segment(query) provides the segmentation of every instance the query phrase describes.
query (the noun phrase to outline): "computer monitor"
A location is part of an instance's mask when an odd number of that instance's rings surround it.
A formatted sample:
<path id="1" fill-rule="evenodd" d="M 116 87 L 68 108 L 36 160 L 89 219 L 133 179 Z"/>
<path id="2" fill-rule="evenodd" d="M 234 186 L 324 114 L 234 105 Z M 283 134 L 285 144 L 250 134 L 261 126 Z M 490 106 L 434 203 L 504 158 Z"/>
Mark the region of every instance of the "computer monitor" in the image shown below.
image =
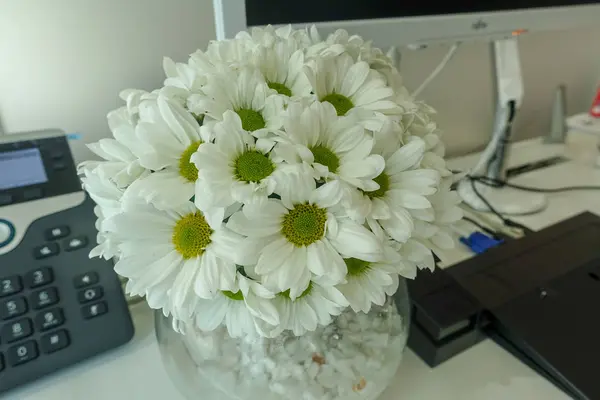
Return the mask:
<path id="1" fill-rule="evenodd" d="M 375 46 L 384 48 L 395 46 L 441 42 L 456 42 L 475 39 L 498 40 L 526 32 L 567 29 L 579 26 L 597 24 L 600 19 L 600 0 L 457 0 L 445 2 L 438 1 L 362 0 L 213 0 L 216 18 L 217 39 L 232 38 L 237 32 L 256 26 L 291 24 L 298 28 L 314 23 L 324 35 L 340 28 L 373 41 Z"/>
<path id="2" fill-rule="evenodd" d="M 237 32 L 253 27 L 289 25 L 299 29 L 314 23 L 323 37 L 340 28 L 372 42 L 374 46 L 386 49 L 393 46 L 415 45 L 419 47 L 433 43 L 456 43 L 479 39 L 491 41 L 493 60 L 492 64 L 496 93 L 496 115 L 491 139 L 479 162 L 469 171 L 472 176 L 483 176 L 496 181 L 503 179 L 512 130 L 512 122 L 523 100 L 524 92 L 516 37 L 525 33 L 548 30 L 564 30 L 585 25 L 595 26 L 600 20 L 600 0 L 455 0 L 446 2 L 383 0 L 213 0 L 218 39 L 233 38 Z M 515 196 L 508 187 L 498 188 L 485 186 L 465 178 L 458 186 L 458 191 L 464 202 L 476 210 L 498 212 L 505 214 L 527 214 L 539 211 L 547 205 L 545 197 L 538 193 L 527 193 L 528 199 L 515 202 L 516 198 L 523 199 L 525 195 Z"/>

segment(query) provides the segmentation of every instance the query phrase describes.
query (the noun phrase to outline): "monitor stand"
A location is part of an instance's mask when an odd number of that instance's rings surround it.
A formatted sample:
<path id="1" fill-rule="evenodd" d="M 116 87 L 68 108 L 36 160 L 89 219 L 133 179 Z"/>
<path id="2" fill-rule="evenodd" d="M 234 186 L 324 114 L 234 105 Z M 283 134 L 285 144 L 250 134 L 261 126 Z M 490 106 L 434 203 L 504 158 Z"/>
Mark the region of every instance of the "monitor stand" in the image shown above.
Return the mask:
<path id="1" fill-rule="evenodd" d="M 490 143 L 482 154 L 476 166 L 469 171 L 469 176 L 482 176 L 494 180 L 501 181 L 506 179 L 506 161 L 509 155 L 513 121 L 522 102 L 524 93 L 517 40 L 516 36 L 514 38 L 499 40 L 492 42 L 493 67 L 495 76 L 496 110 L 494 129 Z M 504 215 L 516 215 L 529 214 L 541 211 L 547 206 L 546 198 L 543 194 L 519 191 L 503 186 L 494 187 L 473 181 L 467 176 L 459 184 L 457 190 L 465 204 L 478 211 L 492 212 L 482 197 L 497 211 Z"/>

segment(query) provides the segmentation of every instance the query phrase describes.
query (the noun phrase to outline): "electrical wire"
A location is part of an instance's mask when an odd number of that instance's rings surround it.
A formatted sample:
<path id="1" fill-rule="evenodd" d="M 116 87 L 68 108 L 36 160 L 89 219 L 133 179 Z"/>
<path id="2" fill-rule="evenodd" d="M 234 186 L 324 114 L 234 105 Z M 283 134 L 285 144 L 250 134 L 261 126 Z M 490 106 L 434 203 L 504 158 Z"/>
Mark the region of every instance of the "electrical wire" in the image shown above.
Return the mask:
<path id="1" fill-rule="evenodd" d="M 430 83 L 439 75 L 449 62 L 454 56 L 459 46 L 459 43 L 452 45 L 440 63 L 425 80 L 412 94 L 413 98 L 417 98 Z"/>
<path id="2" fill-rule="evenodd" d="M 591 191 L 600 190 L 600 186 L 589 185 L 571 186 L 552 188 L 544 188 L 525 186 L 512 183 L 505 180 L 491 178 L 484 176 L 468 176 L 472 180 L 488 186 L 499 187 L 508 187 L 523 191 L 539 193 L 557 193 L 573 191 Z"/>
<path id="3" fill-rule="evenodd" d="M 479 190 L 476 186 L 476 179 L 470 179 L 470 183 L 474 194 L 480 199 L 489 210 L 491 212 L 495 215 L 501 220 L 503 224 L 509 227 L 513 227 L 521 229 L 524 233 L 531 232 L 531 229 L 524 225 L 512 220 L 507 218 L 495 208 L 492 205 L 488 200 Z"/>

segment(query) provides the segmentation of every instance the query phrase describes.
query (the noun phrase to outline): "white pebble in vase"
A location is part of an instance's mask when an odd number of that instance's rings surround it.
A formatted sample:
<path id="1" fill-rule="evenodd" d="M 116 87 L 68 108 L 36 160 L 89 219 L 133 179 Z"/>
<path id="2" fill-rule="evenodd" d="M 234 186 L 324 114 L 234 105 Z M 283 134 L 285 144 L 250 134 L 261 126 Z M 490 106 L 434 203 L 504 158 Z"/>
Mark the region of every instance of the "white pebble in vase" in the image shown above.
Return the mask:
<path id="1" fill-rule="evenodd" d="M 327 325 L 300 336 L 295 336 L 290 332 L 284 332 L 279 337 L 271 339 L 251 337 L 231 338 L 224 327 L 210 332 L 203 332 L 189 326 L 184 336 L 170 330 L 171 322 L 163 317 L 163 323 L 157 323 L 157 334 L 162 354 L 173 354 L 173 343 L 186 348 L 181 354 L 191 354 L 199 374 L 210 379 L 203 379 L 203 385 L 210 384 L 217 387 L 222 393 L 218 400 L 375 400 L 391 382 L 400 364 L 407 339 L 408 308 L 398 308 L 391 297 L 384 306 L 374 306 L 369 313 L 355 313 L 349 308 Z M 204 388 L 196 386 L 200 380 L 191 382 L 187 392 L 202 393 Z M 209 343 L 215 346 L 210 352 L 206 347 Z M 181 340 L 173 340 L 174 334 Z"/>

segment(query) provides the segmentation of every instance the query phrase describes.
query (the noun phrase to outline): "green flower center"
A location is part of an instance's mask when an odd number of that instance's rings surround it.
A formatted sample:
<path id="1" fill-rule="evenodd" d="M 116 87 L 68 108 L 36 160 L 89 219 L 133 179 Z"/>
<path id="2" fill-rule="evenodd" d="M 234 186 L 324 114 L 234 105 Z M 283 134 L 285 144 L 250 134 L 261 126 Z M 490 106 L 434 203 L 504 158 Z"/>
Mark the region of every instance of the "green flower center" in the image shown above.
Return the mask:
<path id="1" fill-rule="evenodd" d="M 252 182 L 259 182 L 273 173 L 275 167 L 271 160 L 265 155 L 255 150 L 251 150 L 243 153 L 235 160 L 235 176 L 239 181 Z"/>
<path id="2" fill-rule="evenodd" d="M 222 294 L 230 299 L 237 301 L 243 301 L 244 299 L 243 293 L 240 291 L 236 291 L 238 292 L 234 293 L 230 291 L 222 291 Z"/>
<path id="3" fill-rule="evenodd" d="M 328 167 L 329 171 L 332 173 L 336 173 L 340 165 L 340 161 L 337 155 L 329 149 L 321 145 L 318 145 L 311 148 L 310 149 L 313 154 L 315 163 L 318 163 Z"/>
<path id="4" fill-rule="evenodd" d="M 282 228 L 282 233 L 287 240 L 298 247 L 307 246 L 319 240 L 324 236 L 325 230 L 325 226 L 327 219 L 327 213 L 325 209 L 322 209 L 315 205 L 307 204 L 298 204 L 283 217 Z"/>
<path id="5" fill-rule="evenodd" d="M 380 175 L 373 179 L 377 183 L 380 185 L 380 188 L 374 191 L 364 192 L 368 197 L 373 198 L 378 198 L 382 197 L 386 194 L 389 189 L 389 176 L 384 170 Z"/>
<path id="6" fill-rule="evenodd" d="M 353 276 L 357 276 L 361 275 L 366 272 L 370 269 L 370 264 L 369 262 L 354 258 L 344 259 L 348 269 L 348 275 Z"/>
<path id="7" fill-rule="evenodd" d="M 277 91 L 279 94 L 284 95 L 289 97 L 293 96 L 291 91 L 288 87 L 283 84 L 275 82 L 268 82 L 268 87 Z"/>
<path id="8" fill-rule="evenodd" d="M 192 115 L 201 127 L 203 125 L 204 117 L 205 117 L 204 114 L 198 114 L 192 113 Z"/>
<path id="9" fill-rule="evenodd" d="M 242 122 L 242 126 L 244 130 L 249 131 L 254 131 L 260 129 L 265 128 L 266 124 L 264 119 L 262 115 L 258 112 L 250 109 L 245 109 L 243 108 L 236 111 L 240 118 Z"/>
<path id="10" fill-rule="evenodd" d="M 333 93 L 327 95 L 320 100 L 324 102 L 328 102 L 332 104 L 336 110 L 338 116 L 344 116 L 348 111 L 354 107 L 354 105 L 351 100 L 347 97 L 343 95 L 337 93 Z"/>
<path id="11" fill-rule="evenodd" d="M 190 259 L 202 255 L 207 247 L 211 242 L 212 230 L 206 221 L 202 213 L 196 212 L 182 217 L 176 224 L 173 231 L 172 241 L 175 247 L 176 251 L 182 255 L 184 259 Z"/>
<path id="12" fill-rule="evenodd" d="M 181 155 L 179 162 L 179 172 L 181 176 L 189 182 L 195 182 L 198 178 L 198 170 L 196 166 L 190 160 L 192 154 L 196 152 L 201 144 L 204 142 L 198 141 L 192 143 Z"/>
<path id="13" fill-rule="evenodd" d="M 310 283 L 309 281 L 309 285 L 296 299 L 296 300 L 300 299 L 308 295 L 312 292 L 313 286 L 312 280 Z M 290 299 L 290 291 L 289 289 L 285 291 L 277 294 L 277 295 L 285 298 Z"/>

